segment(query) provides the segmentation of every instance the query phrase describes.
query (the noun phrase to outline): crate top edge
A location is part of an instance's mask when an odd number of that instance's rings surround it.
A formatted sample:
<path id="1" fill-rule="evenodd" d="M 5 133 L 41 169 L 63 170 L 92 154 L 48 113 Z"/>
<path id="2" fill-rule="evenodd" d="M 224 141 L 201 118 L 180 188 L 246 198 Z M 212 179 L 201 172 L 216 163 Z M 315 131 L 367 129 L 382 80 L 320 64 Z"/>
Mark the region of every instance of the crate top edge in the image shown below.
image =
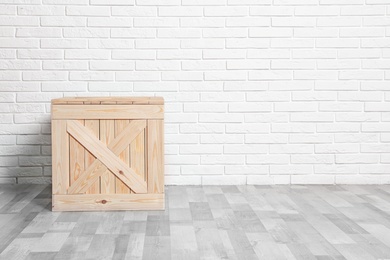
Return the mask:
<path id="1" fill-rule="evenodd" d="M 52 105 L 163 105 L 165 100 L 161 97 L 147 96 L 132 97 L 128 96 L 128 97 L 119 96 L 117 97 L 112 96 L 108 97 L 70 97 L 54 99 L 51 100 Z"/>

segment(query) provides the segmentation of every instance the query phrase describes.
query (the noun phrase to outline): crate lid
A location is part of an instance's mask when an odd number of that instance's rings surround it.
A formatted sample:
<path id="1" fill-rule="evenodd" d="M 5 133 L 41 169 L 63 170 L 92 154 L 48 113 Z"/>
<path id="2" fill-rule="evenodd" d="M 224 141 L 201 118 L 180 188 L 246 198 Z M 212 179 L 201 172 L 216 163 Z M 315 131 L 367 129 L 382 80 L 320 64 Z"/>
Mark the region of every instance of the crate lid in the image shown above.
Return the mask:
<path id="1" fill-rule="evenodd" d="M 111 96 L 109 97 L 71 97 L 55 99 L 52 99 L 51 103 L 54 105 L 100 105 L 116 105 L 114 104 L 128 105 L 132 104 L 137 105 L 163 105 L 165 100 L 161 97 L 115 97 Z"/>

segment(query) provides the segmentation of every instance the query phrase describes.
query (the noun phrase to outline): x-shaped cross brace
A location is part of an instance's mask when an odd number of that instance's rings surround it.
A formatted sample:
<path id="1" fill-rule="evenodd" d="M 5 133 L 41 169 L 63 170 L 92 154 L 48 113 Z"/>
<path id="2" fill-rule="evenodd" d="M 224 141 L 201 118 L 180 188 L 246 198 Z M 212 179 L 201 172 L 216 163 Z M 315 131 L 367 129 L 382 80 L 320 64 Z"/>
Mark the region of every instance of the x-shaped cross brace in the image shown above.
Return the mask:
<path id="1" fill-rule="evenodd" d="M 119 135 L 107 145 L 103 144 L 91 131 L 86 128 L 79 122 L 75 120 L 69 120 L 67 123 L 67 132 L 72 136 L 92 154 L 97 158 L 72 185 L 68 188 L 68 194 L 85 193 L 92 184 L 109 169 L 112 173 L 129 187 L 136 193 L 147 193 L 147 184 L 133 169 L 128 167 L 118 156 L 121 152 L 129 146 L 129 145 L 146 126 L 145 120 L 139 120 L 131 121 Z"/>

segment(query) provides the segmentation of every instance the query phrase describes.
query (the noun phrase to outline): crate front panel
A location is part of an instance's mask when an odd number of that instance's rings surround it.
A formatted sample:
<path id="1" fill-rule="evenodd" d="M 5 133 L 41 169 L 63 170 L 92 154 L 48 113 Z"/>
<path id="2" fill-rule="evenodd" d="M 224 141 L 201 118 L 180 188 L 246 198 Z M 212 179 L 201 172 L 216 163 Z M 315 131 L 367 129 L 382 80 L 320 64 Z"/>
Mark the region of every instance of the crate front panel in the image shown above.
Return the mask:
<path id="1" fill-rule="evenodd" d="M 60 159 L 57 163 L 57 174 L 64 175 L 68 175 L 68 177 L 57 178 L 58 187 L 52 191 L 56 194 L 120 194 L 145 193 L 146 191 L 135 190 L 131 187 L 134 177 L 136 182 L 147 185 L 147 180 L 146 163 L 147 158 L 146 137 L 147 120 L 60 120 L 53 120 L 53 126 L 55 134 L 59 136 L 59 144 L 56 140 L 54 150 L 58 150 Z M 107 154 L 111 155 L 112 162 L 108 165 L 103 159 Z M 80 129 L 84 130 L 75 134 L 71 131 L 77 131 Z M 58 131 L 54 128 L 59 127 L 64 129 Z M 100 145 L 90 145 L 94 143 L 100 142 Z M 132 175 L 129 179 L 127 174 Z M 79 128 L 72 129 L 75 126 Z M 67 161 L 64 157 L 68 157 Z"/>

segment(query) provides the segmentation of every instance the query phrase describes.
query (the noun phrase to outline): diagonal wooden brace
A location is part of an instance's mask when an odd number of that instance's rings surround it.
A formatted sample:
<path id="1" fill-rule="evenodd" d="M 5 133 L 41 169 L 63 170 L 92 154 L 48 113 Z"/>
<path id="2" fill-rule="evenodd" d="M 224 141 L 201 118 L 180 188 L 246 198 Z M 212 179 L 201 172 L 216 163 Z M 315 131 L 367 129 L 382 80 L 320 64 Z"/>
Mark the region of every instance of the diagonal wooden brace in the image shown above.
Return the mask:
<path id="1" fill-rule="evenodd" d="M 73 120 L 67 120 L 67 132 L 83 145 L 87 150 L 97 158 L 90 166 L 73 184 L 68 190 L 68 194 L 84 193 L 93 183 L 100 176 L 106 171 L 106 167 L 117 177 L 136 193 L 147 193 L 147 183 L 121 160 L 117 157 L 136 137 L 146 126 L 146 122 L 143 120 L 132 121 L 113 141 L 106 146 L 87 129 L 77 121 Z"/>

